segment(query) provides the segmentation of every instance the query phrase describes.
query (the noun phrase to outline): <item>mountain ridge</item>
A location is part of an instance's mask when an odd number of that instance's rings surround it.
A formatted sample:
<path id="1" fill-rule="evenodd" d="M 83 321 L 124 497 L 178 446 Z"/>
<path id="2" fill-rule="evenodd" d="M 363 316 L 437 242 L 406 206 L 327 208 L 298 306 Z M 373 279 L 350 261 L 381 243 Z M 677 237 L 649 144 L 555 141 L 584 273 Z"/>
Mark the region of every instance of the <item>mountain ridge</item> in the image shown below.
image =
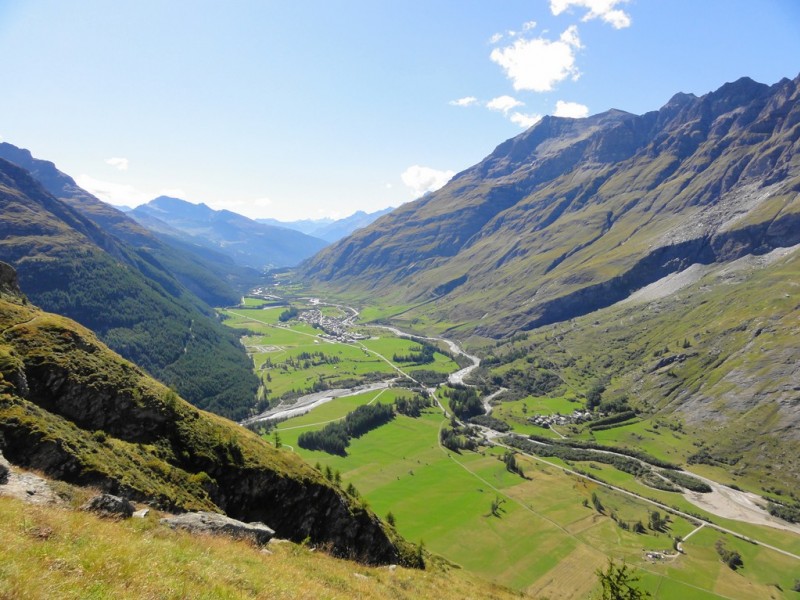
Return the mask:
<path id="1" fill-rule="evenodd" d="M 254 399 L 257 382 L 249 367 L 250 363 L 235 333 L 222 327 L 209 307 L 192 295 L 145 249 L 131 247 L 118 238 L 102 230 L 94 221 L 66 203 L 52 196 L 24 169 L 0 158 L 0 258 L 18 268 L 20 285 L 33 302 L 80 321 L 94 330 L 113 347 L 168 384 L 176 386 L 184 396 L 197 404 L 234 417 L 245 416 Z"/>
<path id="2" fill-rule="evenodd" d="M 798 78 L 768 86 L 743 78 L 700 97 L 676 95 L 659 110 L 639 115 L 613 110 L 583 119 L 547 117 L 519 136 L 502 143 L 485 159 L 455 176 L 444 188 L 396 210 L 393 214 L 320 252 L 301 266 L 301 275 L 332 290 L 355 288 L 356 293 L 391 296 L 401 303 L 425 302 L 435 321 L 457 322 L 480 335 L 497 337 L 576 315 L 574 311 L 553 311 L 560 302 L 579 308 L 587 298 L 613 291 L 608 304 L 669 272 L 683 268 L 712 251 L 727 259 L 745 251 L 765 251 L 777 244 L 793 246 L 800 204 L 796 196 L 800 174 L 797 158 L 798 122 Z M 506 291 L 502 298 L 485 296 L 499 287 Z"/>
<path id="3" fill-rule="evenodd" d="M 263 224 L 228 210 L 215 210 L 204 204 L 196 204 L 177 198 L 161 196 L 131 210 L 128 215 L 145 227 L 158 234 L 213 250 L 228 256 L 238 265 L 259 270 L 267 268 L 293 266 L 324 247 L 328 242 L 291 229 Z"/>

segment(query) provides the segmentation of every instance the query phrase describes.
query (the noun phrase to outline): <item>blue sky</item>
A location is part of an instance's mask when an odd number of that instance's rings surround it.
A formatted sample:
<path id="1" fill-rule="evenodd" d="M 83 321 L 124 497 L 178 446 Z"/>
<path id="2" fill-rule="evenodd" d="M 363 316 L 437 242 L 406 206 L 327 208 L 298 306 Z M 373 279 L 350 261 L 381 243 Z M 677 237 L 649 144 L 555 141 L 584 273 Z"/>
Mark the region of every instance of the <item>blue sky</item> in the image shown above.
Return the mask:
<path id="1" fill-rule="evenodd" d="M 614 108 L 640 113 L 659 108 L 677 91 L 702 94 L 745 75 L 768 84 L 800 73 L 800 2 L 793 0 L 453 0 L 201 1 L 0 0 L 0 54 L 4 57 L 3 88 L 0 98 L 0 139 L 31 150 L 35 156 L 53 161 L 90 191 L 113 203 L 135 205 L 164 193 L 257 217 L 292 219 L 345 216 L 359 209 L 370 211 L 401 204 L 443 184 L 449 176 L 468 167 L 545 114 L 580 116 Z"/>

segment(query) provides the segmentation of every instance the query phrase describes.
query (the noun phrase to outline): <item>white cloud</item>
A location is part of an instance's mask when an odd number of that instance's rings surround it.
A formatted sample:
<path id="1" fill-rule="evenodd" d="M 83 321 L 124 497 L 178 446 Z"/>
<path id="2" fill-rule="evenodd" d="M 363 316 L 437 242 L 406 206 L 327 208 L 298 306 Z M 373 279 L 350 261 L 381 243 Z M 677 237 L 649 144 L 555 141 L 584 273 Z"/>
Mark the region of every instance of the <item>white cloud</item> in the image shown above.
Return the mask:
<path id="1" fill-rule="evenodd" d="M 537 23 L 536 21 L 528 21 L 523 24 L 523 31 L 528 31 L 536 27 Z"/>
<path id="2" fill-rule="evenodd" d="M 114 167 L 119 170 L 124 171 L 128 170 L 129 165 L 129 161 L 127 158 L 119 157 L 113 157 L 105 160 L 106 163 Z"/>
<path id="3" fill-rule="evenodd" d="M 587 9 L 587 11 L 582 18 L 584 22 L 598 18 L 617 29 L 625 28 L 631 26 L 631 18 L 627 13 L 616 7 L 620 4 L 624 4 L 628 0 L 550 0 L 550 7 L 553 14 L 557 16 L 563 12 L 568 10 L 572 7 Z"/>
<path id="4" fill-rule="evenodd" d="M 514 123 L 521 127 L 526 129 L 532 126 L 541 120 L 542 116 L 538 114 L 528 114 L 517 112 L 515 112 L 510 115 L 509 120 Z"/>
<path id="5" fill-rule="evenodd" d="M 449 104 L 454 106 L 465 107 L 471 106 L 477 104 L 477 98 L 470 96 L 464 97 L 459 99 L 450 101 Z"/>
<path id="6" fill-rule="evenodd" d="M 494 98 L 486 103 L 486 107 L 492 110 L 502 112 L 506 114 L 512 109 L 524 105 L 524 103 L 508 95 L 505 95 Z"/>
<path id="7" fill-rule="evenodd" d="M 118 205 L 136 206 L 146 202 L 156 197 L 156 195 L 143 192 L 128 184 L 122 184 L 100 180 L 85 174 L 82 174 L 75 178 L 78 185 L 98 198 L 111 204 Z"/>
<path id="8" fill-rule="evenodd" d="M 414 192 L 415 197 L 419 197 L 428 192 L 432 192 L 437 190 L 444 186 L 456 173 L 451 170 L 444 171 L 418 165 L 413 165 L 408 168 L 401 174 L 401 178 L 404 184 Z"/>
<path id="9" fill-rule="evenodd" d="M 188 201 L 187 196 L 189 195 L 186 191 L 181 188 L 161 188 L 158 192 L 154 197 L 161 196 L 169 196 L 167 197 L 182 199 Z"/>
<path id="10" fill-rule="evenodd" d="M 553 114 L 558 117 L 581 118 L 587 117 L 589 113 L 589 108 L 585 105 L 573 102 L 567 102 L 559 100 L 556 104 L 555 112 Z"/>
<path id="11" fill-rule="evenodd" d="M 539 92 L 553 91 L 555 85 L 569 77 L 577 79 L 580 75 L 575 63 L 575 50 L 582 48 L 576 26 L 571 26 L 555 41 L 540 37 L 532 39 L 519 38 L 511 45 L 501 48 L 495 48 L 490 55 L 491 60 L 502 67 L 513 84 L 514 90 L 529 90 Z"/>
<path id="12" fill-rule="evenodd" d="M 496 33 L 491 36 L 489 43 L 493 45 L 496 44 L 502 40 L 504 36 L 502 33 Z"/>

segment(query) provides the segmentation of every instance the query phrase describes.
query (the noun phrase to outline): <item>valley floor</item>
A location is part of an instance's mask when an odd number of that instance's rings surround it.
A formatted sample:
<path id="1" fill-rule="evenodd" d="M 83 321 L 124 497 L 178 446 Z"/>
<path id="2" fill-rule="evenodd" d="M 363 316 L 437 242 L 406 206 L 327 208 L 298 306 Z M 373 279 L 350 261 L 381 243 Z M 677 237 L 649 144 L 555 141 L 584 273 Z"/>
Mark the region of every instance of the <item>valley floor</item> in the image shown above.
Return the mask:
<path id="1" fill-rule="evenodd" d="M 423 542 L 429 549 L 482 576 L 538 597 L 584 599 L 596 583 L 591 573 L 611 557 L 635 566 L 642 578 L 642 586 L 658 598 L 783 598 L 792 588 L 800 561 L 800 537 L 794 525 L 782 524 L 783 531 L 769 526 L 778 523 L 742 492 L 714 483 L 715 491 L 700 503 L 691 495 L 652 489 L 633 476 L 606 465 L 578 463 L 577 471 L 571 462 L 517 454 L 525 478 L 509 472 L 501 460 L 505 450 L 496 445 L 497 432 L 491 434 L 478 451 L 453 452 L 441 446 L 440 431 L 449 421 L 447 397 L 436 394 L 441 408 L 428 410 L 418 419 L 403 416 L 351 442 L 345 457 L 299 448 L 297 436 L 340 419 L 358 405 L 393 401 L 406 391 L 395 388 L 340 397 L 315 407 L 310 413 L 280 422 L 275 430 L 286 450 L 299 452 L 308 462 L 340 474 L 343 484 L 353 485 L 379 514 L 392 513 L 400 533 L 409 540 Z M 286 327 L 264 322 L 263 312 L 238 310 L 238 327 L 261 321 L 263 338 L 251 341 L 263 347 L 286 339 Z M 395 364 L 377 346 L 403 343 L 399 340 L 373 341 L 361 354 L 368 355 L 370 349 L 391 367 L 385 375 L 407 373 L 408 364 Z M 715 545 L 736 549 L 745 558 L 743 567 L 733 571 L 721 563 Z M 646 523 L 654 510 L 660 511 L 669 523 L 661 530 L 644 529 L 642 534 L 629 530 L 635 522 Z M 441 364 L 445 379 L 462 381 L 467 370 Z M 319 338 L 314 344 L 331 349 L 338 347 L 334 340 Z M 461 351 L 451 340 L 441 346 L 454 354 Z M 286 354 L 298 353 L 289 343 L 278 350 Z M 273 381 L 282 376 L 274 369 L 270 369 Z M 262 360 L 256 352 L 257 373 Z M 589 502 L 597 497 L 600 509 Z M 304 336 L 315 333 L 300 329 Z"/>

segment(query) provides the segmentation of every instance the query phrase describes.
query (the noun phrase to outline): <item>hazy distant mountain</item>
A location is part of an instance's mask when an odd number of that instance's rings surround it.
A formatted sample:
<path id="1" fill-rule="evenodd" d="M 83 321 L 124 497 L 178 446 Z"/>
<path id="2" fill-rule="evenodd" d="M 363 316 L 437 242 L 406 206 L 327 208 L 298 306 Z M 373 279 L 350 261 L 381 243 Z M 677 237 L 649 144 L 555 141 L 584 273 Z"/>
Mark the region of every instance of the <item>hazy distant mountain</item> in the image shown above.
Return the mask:
<path id="1" fill-rule="evenodd" d="M 394 209 L 391 207 L 371 213 L 363 211 L 358 211 L 347 217 L 336 220 L 331 219 L 307 220 L 284 222 L 273 219 L 257 219 L 258 222 L 291 229 L 305 233 L 332 243 L 337 241 L 349 235 L 358 229 L 365 227 Z"/>
<path id="2" fill-rule="evenodd" d="M 237 264 L 260 269 L 271 267 L 293 266 L 312 255 L 327 245 L 325 241 L 290 229 L 263 224 L 228 210 L 214 210 L 203 204 L 195 204 L 176 198 L 161 196 L 143 205 L 137 207 L 128 214 L 150 230 L 168 236 L 177 237 L 185 243 L 197 244 L 223 253 L 231 257 Z"/>
<path id="3" fill-rule="evenodd" d="M 257 222 L 278 227 L 286 228 L 301 232 L 313 236 L 315 231 L 325 226 L 332 224 L 336 221 L 330 218 L 316 219 L 306 219 L 286 222 L 271 218 L 258 218 Z"/>
<path id="4" fill-rule="evenodd" d="M 211 306 L 227 305 L 236 302 L 242 293 L 259 281 L 258 271 L 236 265 L 230 257 L 198 246 L 160 238 L 118 209 L 98 199 L 78 186 L 72 177 L 58 170 L 52 162 L 34 158 L 29 151 L 7 143 L 0 143 L 0 157 L 21 167 L 30 173 L 49 193 L 70 205 L 105 231 L 136 248 L 139 253 L 147 254 L 152 262 L 158 262 L 194 294 Z"/>

